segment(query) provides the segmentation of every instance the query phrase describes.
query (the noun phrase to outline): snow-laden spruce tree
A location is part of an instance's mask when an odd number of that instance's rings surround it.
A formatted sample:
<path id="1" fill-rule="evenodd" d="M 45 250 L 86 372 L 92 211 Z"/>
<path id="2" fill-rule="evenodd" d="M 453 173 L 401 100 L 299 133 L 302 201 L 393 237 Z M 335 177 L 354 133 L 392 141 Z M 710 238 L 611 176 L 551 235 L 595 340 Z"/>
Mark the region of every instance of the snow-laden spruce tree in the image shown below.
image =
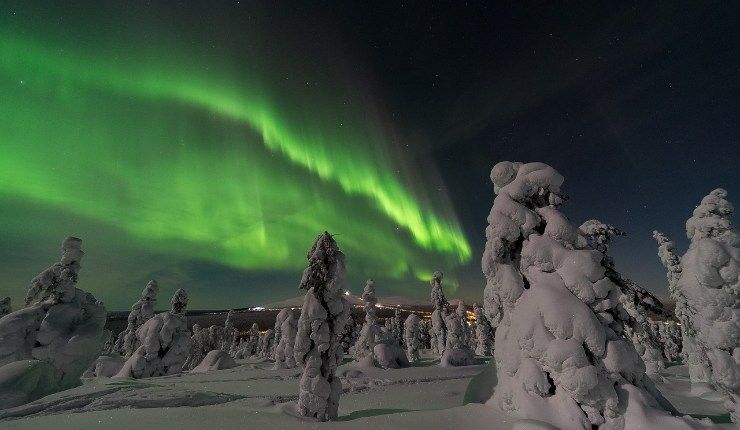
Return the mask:
<path id="1" fill-rule="evenodd" d="M 455 312 L 457 316 L 460 320 L 462 329 L 462 339 L 465 344 L 468 345 L 471 337 L 470 326 L 468 325 L 467 312 L 468 309 L 463 300 L 459 300 L 458 305 Z"/>
<path id="2" fill-rule="evenodd" d="M 632 342 L 635 349 L 645 364 L 647 374 L 660 378 L 659 372 L 665 369 L 665 364 L 658 336 L 652 331 L 652 324 L 647 315 L 647 309 L 657 310 L 662 308 L 662 304 L 653 296 L 632 281 L 624 278 L 616 271 L 613 258 L 608 254 L 610 244 L 613 236 L 626 236 L 624 232 L 612 225 L 593 219 L 585 222 L 579 227 L 580 233 L 584 236 L 591 247 L 603 255 L 601 265 L 606 269 L 605 275 L 614 282 L 622 293 L 619 298 L 620 305 L 617 309 L 622 312 L 620 317 L 624 322 L 624 337 Z"/>
<path id="3" fill-rule="evenodd" d="M 423 341 L 422 332 L 421 320 L 418 315 L 411 313 L 404 322 L 404 339 L 406 347 L 406 352 L 409 363 L 413 363 L 419 360 L 419 350 L 423 347 L 422 342 Z"/>
<path id="4" fill-rule="evenodd" d="M 183 370 L 188 370 L 192 369 L 201 363 L 205 356 L 210 351 L 208 348 L 208 341 L 207 330 L 203 329 L 198 323 L 192 325 L 192 332 L 189 352 L 183 365 Z"/>
<path id="5" fill-rule="evenodd" d="M 441 283 L 443 276 L 443 272 L 437 271 L 433 275 L 430 283 L 432 287 L 431 292 L 431 302 L 434 309 L 431 318 L 433 333 L 431 332 L 433 338 L 432 346 L 433 352 L 437 353 L 441 357 L 444 352 L 446 341 L 447 330 L 446 323 L 446 319 L 449 313 L 449 304 L 445 298 Z"/>
<path id="6" fill-rule="evenodd" d="M 276 335 L 277 343 L 274 354 L 275 365 L 274 366 L 275 369 L 288 368 L 292 368 L 296 365 L 294 357 L 293 346 L 295 343 L 297 328 L 297 320 L 292 309 L 286 308 L 281 310 L 276 319 L 276 328 L 280 322 L 279 333 L 279 337 L 276 330 Z"/>
<path id="7" fill-rule="evenodd" d="M 52 392 L 80 385 L 80 377 L 98 356 L 105 341 L 104 326 L 106 318 L 105 306 L 92 295 L 76 287 L 82 255 L 81 239 L 69 237 L 62 242 L 62 253 L 60 261 L 47 268 L 32 280 L 27 293 L 25 307 L 0 318 L 0 397 L 3 407 L 10 407 L 30 401 Z"/>
<path id="8" fill-rule="evenodd" d="M 375 345 L 373 349 L 373 355 L 375 359 L 374 364 L 384 369 L 394 369 L 407 367 L 410 365 L 405 352 L 393 335 L 390 328 L 381 328 Z"/>
<path id="9" fill-rule="evenodd" d="M 274 344 L 275 337 L 275 333 L 273 329 L 268 329 L 264 334 L 260 336 L 259 345 L 257 356 L 261 358 L 267 358 L 272 356 Z"/>
<path id="10" fill-rule="evenodd" d="M 119 353 L 125 358 L 130 357 L 141 344 L 141 340 L 137 338 L 136 332 L 141 325 L 154 316 L 154 307 L 156 303 L 156 298 L 159 288 L 156 280 L 150 280 L 142 291 L 140 299 L 132 305 L 127 321 L 127 327 L 119 335 L 116 343 Z"/>
<path id="11" fill-rule="evenodd" d="M 340 337 L 342 348 L 345 354 L 349 354 L 354 355 L 354 346 L 358 339 L 362 326 L 355 323 L 354 315 L 350 315 L 348 322 L 345 326 L 345 328 Z"/>
<path id="12" fill-rule="evenodd" d="M 497 324 L 494 356 L 497 368 L 498 383 L 490 402 L 517 417 L 545 422 L 563 429 L 627 429 L 643 427 L 647 421 L 653 428 L 692 428 L 700 425 L 696 420 L 673 417 L 666 409 L 674 411 L 645 374 L 645 366 L 630 341 L 622 338 L 623 324 L 619 309 L 620 288 L 609 278 L 603 254 L 591 246 L 588 240 L 556 207 L 564 201 L 559 192 L 564 178 L 556 171 L 546 164 L 501 162 L 493 168 L 491 176 L 497 195 L 488 218 L 487 241 L 482 262 L 487 281 L 484 297 L 486 312 Z"/>
<path id="13" fill-rule="evenodd" d="M 431 325 L 431 320 L 422 319 L 420 323 L 422 345 L 420 349 L 432 349 L 432 339 L 433 329 Z"/>
<path id="14" fill-rule="evenodd" d="M 298 412 L 302 415 L 316 418 L 321 421 L 329 420 L 337 417 L 339 399 L 342 387 L 341 381 L 335 374 L 338 365 L 342 363 L 343 353 L 339 337 L 349 320 L 351 309 L 349 303 L 343 298 L 343 285 L 346 271 L 344 254 L 340 251 L 335 240 L 327 231 L 317 238 L 308 255 L 309 265 L 304 271 L 299 287 L 307 290 L 298 324 L 298 328 L 294 350 L 294 359 L 304 367 L 299 384 Z"/>
<path id="15" fill-rule="evenodd" d="M 664 355 L 668 362 L 676 362 L 679 360 L 681 351 L 681 333 L 680 326 L 673 324 L 669 324 L 659 323 L 657 330 L 660 336 L 660 342 L 663 348 Z"/>
<path id="16" fill-rule="evenodd" d="M 365 320 L 358 339 L 354 348 L 354 359 L 359 362 L 365 365 L 372 366 L 375 360 L 374 353 L 374 348 L 378 341 L 380 332 L 380 328 L 377 322 L 376 307 L 377 299 L 375 293 L 374 281 L 370 278 L 366 283 L 361 298 L 364 302 L 365 316 Z"/>
<path id="17" fill-rule="evenodd" d="M 181 372 L 190 350 L 191 334 L 187 327 L 186 310 L 188 299 L 187 293 L 182 289 L 178 289 L 170 301 L 171 307 L 169 311 L 158 314 L 148 320 L 138 329 L 137 334 L 142 344 L 126 362 L 116 377 L 122 377 L 143 378 L 175 374 Z"/>
<path id="18" fill-rule="evenodd" d="M 493 330 L 484 312 L 483 308 L 476 303 L 474 306 L 474 312 L 476 319 L 476 336 L 477 340 L 475 354 L 482 356 L 489 356 L 492 354 L 493 346 Z"/>
<path id="19" fill-rule="evenodd" d="M 723 189 L 716 189 L 702 199 L 686 223 L 687 236 L 690 240 L 689 250 L 680 258 L 679 265 L 670 242 L 658 232 L 653 233 L 660 245 L 659 254 L 668 271 L 671 293 L 677 297 L 677 312 L 680 299 L 684 355 L 688 361 L 692 383 L 709 382 L 712 388 L 729 396 L 727 404 L 734 422 L 738 422 L 738 398 L 740 391 L 740 250 L 737 246 L 737 236 L 731 224 L 733 205 L 726 200 L 727 192 Z"/>
<path id="20" fill-rule="evenodd" d="M 253 323 L 248 333 L 248 338 L 246 344 L 246 355 L 249 356 L 256 355 L 258 351 L 260 336 L 260 331 L 259 327 L 257 323 Z"/>
<path id="21" fill-rule="evenodd" d="M 11 299 L 10 297 L 6 297 L 0 300 L 0 318 L 12 312 Z"/>
<path id="22" fill-rule="evenodd" d="M 465 331 L 463 325 L 463 320 L 459 313 L 449 313 L 445 319 L 446 335 L 446 344 L 440 360 L 440 366 L 446 367 L 451 366 L 464 366 L 474 364 L 474 354 L 467 344 Z M 460 302 L 463 309 L 465 305 Z M 467 320 L 465 320 L 465 326 L 467 326 Z"/>
<path id="23" fill-rule="evenodd" d="M 234 311 L 229 309 L 227 316 L 225 320 L 223 332 L 223 336 L 221 340 L 221 345 L 220 349 L 227 352 L 231 349 L 236 337 L 236 329 L 234 323 Z"/>
<path id="24" fill-rule="evenodd" d="M 402 316 L 401 309 L 395 308 L 394 315 L 391 320 L 391 334 L 395 341 L 402 347 L 404 346 L 404 320 Z"/>

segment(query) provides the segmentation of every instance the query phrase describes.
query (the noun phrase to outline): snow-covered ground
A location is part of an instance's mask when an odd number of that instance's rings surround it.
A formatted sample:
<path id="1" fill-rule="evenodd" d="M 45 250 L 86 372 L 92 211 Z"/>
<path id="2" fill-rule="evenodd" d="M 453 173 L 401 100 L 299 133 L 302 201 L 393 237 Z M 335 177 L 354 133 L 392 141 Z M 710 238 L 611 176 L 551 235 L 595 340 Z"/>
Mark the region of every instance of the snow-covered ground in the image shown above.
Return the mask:
<path id="1" fill-rule="evenodd" d="M 184 430 L 254 428 L 267 429 L 306 428 L 337 429 L 442 429 L 465 428 L 510 429 L 516 421 L 492 407 L 479 403 L 488 397 L 495 382 L 495 370 L 480 358 L 477 365 L 460 367 L 439 367 L 430 355 L 426 354 L 411 368 L 385 370 L 377 368 L 359 369 L 349 362 L 339 367 L 344 389 L 340 402 L 338 421 L 321 423 L 297 417 L 294 412 L 300 369 L 272 370 L 272 362 L 253 359 L 239 360 L 236 368 L 197 374 L 190 373 L 138 380 L 100 378 L 73 389 L 51 395 L 26 405 L 0 412 L 0 429 L 124 429 L 147 428 Z M 710 396 L 706 398 L 691 395 L 685 366 L 673 366 L 665 370 L 665 381 L 657 383 L 660 389 L 680 411 L 697 416 L 711 416 L 716 420 L 723 412 L 721 401 Z"/>

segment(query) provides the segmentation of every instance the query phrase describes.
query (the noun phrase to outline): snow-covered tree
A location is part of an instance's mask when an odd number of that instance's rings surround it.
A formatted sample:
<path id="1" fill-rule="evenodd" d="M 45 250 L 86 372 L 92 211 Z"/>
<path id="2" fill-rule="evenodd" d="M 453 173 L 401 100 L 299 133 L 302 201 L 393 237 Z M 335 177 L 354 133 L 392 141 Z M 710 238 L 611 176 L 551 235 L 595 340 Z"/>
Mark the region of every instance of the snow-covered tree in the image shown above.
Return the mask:
<path id="1" fill-rule="evenodd" d="M 200 324 L 193 324 L 192 328 L 192 332 L 189 352 L 183 365 L 183 370 L 188 370 L 192 369 L 200 364 L 207 353 L 210 351 L 208 343 L 208 337 L 207 330 L 201 328 Z"/>
<path id="2" fill-rule="evenodd" d="M 361 330 L 361 326 L 358 326 L 355 322 L 354 318 L 351 314 L 349 320 L 345 327 L 345 328 L 340 337 L 342 348 L 345 354 L 349 354 L 351 350 L 354 353 L 354 346 L 358 339 Z"/>
<path id="3" fill-rule="evenodd" d="M 220 349 L 227 352 L 230 350 L 235 341 L 236 335 L 236 329 L 234 323 L 234 310 L 229 310 L 224 324 L 223 337 L 221 341 L 221 345 Z"/>
<path id="4" fill-rule="evenodd" d="M 419 360 L 419 351 L 422 347 L 422 330 L 421 321 L 418 315 L 411 313 L 404 323 L 404 337 L 408 361 L 412 363 Z"/>
<path id="5" fill-rule="evenodd" d="M 274 344 L 275 337 L 275 333 L 273 329 L 268 329 L 264 334 L 260 336 L 258 352 L 257 355 L 261 358 L 267 358 L 272 356 Z"/>
<path id="6" fill-rule="evenodd" d="M 178 289 L 170 301 L 171 307 L 169 311 L 158 314 L 148 320 L 138 329 L 137 334 L 142 344 L 126 362 L 116 377 L 144 378 L 175 374 L 181 372 L 190 351 L 191 335 L 187 325 L 186 310 L 188 299 L 187 293 L 182 289 Z"/>
<path id="7" fill-rule="evenodd" d="M 390 329 L 382 327 L 377 337 L 377 341 L 373 348 L 374 363 L 379 367 L 386 369 L 392 368 L 393 369 L 408 367 L 410 365 L 405 352 L 393 335 Z"/>
<path id="8" fill-rule="evenodd" d="M 458 305 L 455 312 L 457 316 L 461 321 L 462 333 L 461 337 L 464 344 L 468 345 L 471 337 L 470 328 L 468 324 L 467 315 L 467 307 L 462 300 L 458 300 Z"/>
<path id="9" fill-rule="evenodd" d="M 104 305 L 91 294 L 76 288 L 81 259 L 83 255 L 80 238 L 68 237 L 62 243 L 62 253 L 60 261 L 47 268 L 32 280 L 27 293 L 25 307 L 0 318 L 0 396 L 4 407 L 10 407 L 30 401 L 52 392 L 80 385 L 80 377 L 99 355 L 105 339 L 104 328 L 106 313 Z"/>
<path id="10" fill-rule="evenodd" d="M 716 390 L 728 395 L 727 405 L 734 421 L 738 421 L 738 398 L 740 391 L 740 250 L 737 246 L 737 236 L 731 224 L 733 205 L 726 200 L 727 192 L 723 189 L 716 189 L 702 199 L 686 223 L 687 236 L 690 240 L 689 250 L 679 259 L 675 256 L 673 244 L 657 231 L 653 233 L 660 246 L 658 255 L 668 269 L 669 287 L 677 302 L 677 310 L 682 326 L 684 355 L 689 365 L 690 375 L 693 384 L 707 382 Z"/>
<path id="11" fill-rule="evenodd" d="M 493 348 L 493 330 L 484 312 L 483 308 L 476 303 L 474 306 L 474 311 L 476 319 L 476 336 L 477 340 L 475 354 L 482 356 L 490 356 Z"/>
<path id="12" fill-rule="evenodd" d="M 550 166 L 540 163 L 500 162 L 492 169 L 491 177 L 497 194 L 488 219 L 487 240 L 482 263 L 487 282 L 484 296 L 486 313 L 497 325 L 494 356 L 496 362 L 498 381 L 491 403 L 520 418 L 543 421 L 560 428 L 577 429 L 625 429 L 641 427 L 647 419 L 654 428 L 689 428 L 699 426 L 698 421 L 673 417 L 668 411 L 675 412 L 669 402 L 661 396 L 645 372 L 645 366 L 631 343 L 623 337 L 624 325 L 619 308 L 620 289 L 610 277 L 610 272 L 604 265 L 604 254 L 593 247 L 588 238 L 556 209 L 564 200 L 560 193 L 563 177 Z"/>
<path id="13" fill-rule="evenodd" d="M 446 319 L 449 313 L 449 304 L 445 298 L 441 284 L 443 273 L 437 270 L 433 275 L 430 283 L 432 287 L 431 292 L 431 302 L 434 309 L 431 318 L 433 333 L 433 338 L 432 347 L 433 351 L 441 356 L 444 352 L 446 341 L 447 330 L 446 323 Z"/>
<path id="14" fill-rule="evenodd" d="M 665 364 L 659 339 L 654 337 L 645 309 L 639 304 L 633 291 L 624 291 L 620 298 L 620 303 L 623 309 L 627 312 L 630 323 L 625 324 L 625 334 L 628 339 L 632 341 L 634 348 L 641 357 L 646 366 L 646 373 L 655 377 L 660 377 L 659 372 L 665 369 Z"/>
<path id="15" fill-rule="evenodd" d="M 257 323 L 253 323 L 248 333 L 248 338 L 246 342 L 246 356 L 256 355 L 258 351 L 260 336 L 260 331 L 259 327 Z"/>
<path id="16" fill-rule="evenodd" d="M 6 297 L 0 300 L 0 318 L 12 312 L 11 302 L 11 298 L 10 297 Z"/>
<path id="17" fill-rule="evenodd" d="M 666 368 L 658 336 L 654 335 L 652 329 L 652 324 L 647 315 L 647 308 L 656 309 L 662 308 L 662 304 L 655 298 L 631 280 L 623 278 L 616 270 L 613 258 L 608 253 L 610 243 L 613 236 L 626 236 L 624 232 L 614 226 L 594 219 L 584 222 L 579 228 L 580 232 L 588 242 L 589 246 L 602 254 L 601 266 L 605 268 L 605 275 L 614 282 L 620 290 L 619 302 L 620 317 L 624 322 L 624 337 L 631 342 L 645 364 L 647 373 L 659 378 L 659 372 Z"/>
<path id="18" fill-rule="evenodd" d="M 380 332 L 380 328 L 377 323 L 376 306 L 377 300 L 375 293 L 374 281 L 370 278 L 366 283 L 361 298 L 364 302 L 365 316 L 365 320 L 358 339 L 354 348 L 354 359 L 367 365 L 372 365 L 375 359 L 374 354 L 374 348 L 377 343 Z"/>
<path id="19" fill-rule="evenodd" d="M 343 285 L 346 274 L 344 254 L 340 251 L 335 240 L 327 231 L 317 238 L 308 255 L 309 265 L 304 271 L 300 284 L 300 288 L 307 290 L 298 324 L 298 328 L 294 350 L 294 357 L 297 363 L 304 365 L 299 385 L 298 411 L 302 415 L 316 418 L 321 421 L 333 419 L 338 416 L 338 405 L 342 387 L 341 381 L 334 373 L 344 357 L 339 337 L 349 320 L 351 309 L 349 303 L 343 298 Z"/>
<path id="20" fill-rule="evenodd" d="M 431 320 L 421 319 L 420 323 L 421 337 L 422 345 L 419 349 L 431 349 L 432 340 L 431 333 L 433 330 L 431 326 Z"/>
<path id="21" fill-rule="evenodd" d="M 680 359 L 681 353 L 681 330 L 679 325 L 669 322 L 656 322 L 657 325 L 655 331 L 659 333 L 660 343 L 662 347 L 664 356 L 668 362 L 676 362 Z"/>
<path id="22" fill-rule="evenodd" d="M 391 335 L 400 346 L 404 347 L 404 320 L 402 316 L 401 309 L 395 308 L 394 315 L 391 320 Z"/>
<path id="23" fill-rule="evenodd" d="M 465 338 L 465 331 L 463 327 L 463 320 L 459 313 L 449 313 L 445 319 L 446 335 L 446 344 L 440 362 L 440 366 L 446 367 L 451 366 L 464 366 L 474 364 L 474 356 L 473 352 L 469 347 Z M 467 326 L 467 320 L 465 320 L 465 326 Z M 464 305 L 460 303 L 464 310 Z"/>
<path id="24" fill-rule="evenodd" d="M 279 333 L 279 338 L 276 331 L 276 335 L 277 343 L 274 354 L 275 365 L 274 366 L 275 369 L 286 368 L 291 368 L 295 367 L 295 362 L 293 350 L 297 329 L 297 322 L 294 311 L 288 307 L 281 310 L 276 319 L 276 329 L 280 322 Z"/>
<path id="25" fill-rule="evenodd" d="M 127 321 L 127 327 L 120 333 L 116 342 L 116 350 L 125 358 L 130 357 L 141 344 L 141 340 L 137 338 L 136 332 L 142 324 L 154 316 L 154 308 L 158 291 L 158 283 L 154 280 L 150 280 L 142 291 L 140 299 L 132 305 Z"/>

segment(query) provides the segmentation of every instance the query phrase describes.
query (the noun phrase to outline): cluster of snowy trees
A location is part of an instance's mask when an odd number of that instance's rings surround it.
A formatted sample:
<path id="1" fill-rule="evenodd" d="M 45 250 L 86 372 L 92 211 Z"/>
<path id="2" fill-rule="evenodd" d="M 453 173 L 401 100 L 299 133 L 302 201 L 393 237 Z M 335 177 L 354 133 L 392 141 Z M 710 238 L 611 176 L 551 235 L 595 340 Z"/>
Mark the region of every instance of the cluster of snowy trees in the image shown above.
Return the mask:
<path id="1" fill-rule="evenodd" d="M 653 234 L 659 246 L 658 255 L 666 268 L 670 294 L 676 302 L 676 313 L 681 323 L 681 355 L 688 366 L 692 385 L 698 390 L 709 388 L 724 394 L 727 399 L 726 404 L 734 422 L 738 422 L 738 399 L 740 391 L 740 250 L 737 246 L 737 235 L 731 224 L 734 207 L 726 198 L 728 193 L 723 189 L 715 189 L 701 200 L 686 223 L 686 233 L 690 243 L 689 248 L 680 258 L 676 253 L 675 245 L 663 234 L 657 231 Z M 672 336 L 666 332 L 665 337 Z"/>
<path id="2" fill-rule="evenodd" d="M 0 318 L 0 396 L 4 407 L 10 407 L 31 401 L 50 393 L 79 385 L 82 374 L 98 355 L 105 341 L 104 326 L 107 314 L 104 305 L 91 294 L 76 288 L 83 252 L 81 248 L 82 240 L 69 236 L 62 243 L 62 253 L 60 261 L 47 268 L 32 280 L 27 293 L 24 307 L 11 313 L 8 300 L 4 301 L 6 314 Z"/>
<path id="3" fill-rule="evenodd" d="M 619 273 L 609 251 L 611 240 L 625 232 L 598 220 L 589 220 L 577 227 L 561 213 L 563 177 L 548 164 L 501 162 L 490 172 L 496 196 L 489 215 L 482 266 L 486 281 L 482 306 L 474 304 L 471 312 L 461 300 L 453 310 L 443 291 L 443 273 L 437 270 L 430 279 L 432 314 L 428 321 L 411 312 L 405 319 L 400 308 L 379 324 L 375 281 L 368 280 L 363 290 L 364 322 L 356 324 L 345 296 L 345 257 L 330 233 L 320 234 L 307 254 L 308 263 L 298 287 L 307 291 L 299 314 L 289 307 L 278 312 L 274 326 L 262 332 L 255 322 L 245 334 L 236 330 L 234 311 L 229 311 L 223 326 L 187 327 L 188 294 L 177 289 L 166 312 L 154 313 L 159 287 L 155 280 L 149 281 L 131 308 L 125 329 L 114 338 L 103 329 L 107 312 L 102 303 L 76 286 L 82 253 L 80 239 L 69 237 L 62 243 L 62 258 L 31 281 L 23 308 L 13 312 L 8 297 L 0 301 L 0 397 L 15 405 L 79 384 L 81 377 L 119 377 L 144 378 L 175 374 L 184 371 L 205 372 L 237 366 L 235 360 L 251 357 L 274 362 L 273 370 L 301 367 L 297 412 L 322 421 L 336 418 L 342 386 L 336 370 L 348 353 L 359 367 L 400 368 L 419 361 L 425 349 L 438 357 L 440 367 L 474 365 L 476 356 L 494 356 L 498 381 L 489 403 L 529 422 L 540 421 L 562 428 L 634 429 L 647 421 L 661 428 L 704 428 L 705 423 L 678 414 L 653 384 L 667 364 L 682 360 L 688 367 L 694 388 L 712 389 L 724 395 L 733 421 L 737 421 L 740 375 L 740 251 L 730 222 L 733 208 L 720 188 L 706 196 L 685 224 L 691 246 L 680 258 L 672 241 L 656 230 L 659 258 L 666 268 L 671 298 L 676 301 L 677 324 L 656 297 Z"/>
<path id="4" fill-rule="evenodd" d="M 616 272 L 612 259 L 607 256 L 609 236 L 620 233 L 612 227 L 596 221 L 576 227 L 557 209 L 566 199 L 561 193 L 563 177 L 549 165 L 539 163 L 500 162 L 492 169 L 491 176 L 496 196 L 489 215 L 482 266 L 486 281 L 484 296 L 485 313 L 496 328 L 494 357 L 497 368 L 498 383 L 490 402 L 519 418 L 542 421 L 561 428 L 638 428 L 648 421 L 657 428 L 699 428 L 703 425 L 694 419 L 676 417 L 674 408 L 657 390 L 647 373 L 643 356 L 636 349 L 630 336 L 642 326 L 624 305 L 635 304 L 634 297 L 621 298 L 627 293 L 624 279 Z"/>

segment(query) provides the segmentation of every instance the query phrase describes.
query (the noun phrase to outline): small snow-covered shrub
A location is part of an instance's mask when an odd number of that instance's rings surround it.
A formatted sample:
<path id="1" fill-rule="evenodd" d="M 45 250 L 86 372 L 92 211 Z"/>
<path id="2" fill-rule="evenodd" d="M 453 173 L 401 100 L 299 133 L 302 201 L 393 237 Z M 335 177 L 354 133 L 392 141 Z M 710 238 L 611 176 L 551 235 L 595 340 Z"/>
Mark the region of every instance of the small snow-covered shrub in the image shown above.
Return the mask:
<path id="1" fill-rule="evenodd" d="M 338 405 L 342 387 L 341 381 L 335 374 L 337 367 L 342 363 L 343 353 L 339 336 L 348 322 L 351 310 L 349 303 L 343 297 L 343 285 L 346 274 L 344 254 L 340 251 L 336 242 L 328 232 L 324 232 L 317 239 L 308 254 L 309 265 L 304 271 L 300 284 L 300 288 L 307 290 L 298 324 L 298 328 L 294 348 L 294 359 L 304 367 L 299 384 L 298 412 L 303 416 L 316 417 L 320 422 L 336 418 L 338 414 Z"/>

